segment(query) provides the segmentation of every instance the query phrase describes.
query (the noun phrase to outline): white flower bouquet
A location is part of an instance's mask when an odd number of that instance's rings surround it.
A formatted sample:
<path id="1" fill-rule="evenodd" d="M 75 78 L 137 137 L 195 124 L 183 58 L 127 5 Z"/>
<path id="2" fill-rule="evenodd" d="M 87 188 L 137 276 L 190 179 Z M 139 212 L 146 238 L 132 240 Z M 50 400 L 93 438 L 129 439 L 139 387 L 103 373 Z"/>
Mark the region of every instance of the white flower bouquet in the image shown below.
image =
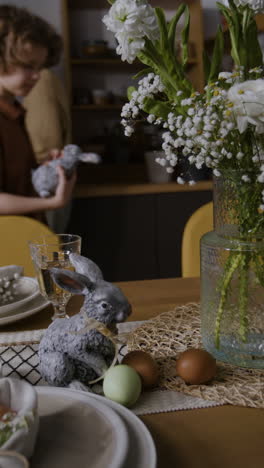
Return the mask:
<path id="1" fill-rule="evenodd" d="M 222 71 L 222 62 L 224 50 L 224 36 L 220 24 L 217 32 L 213 52 L 211 58 L 204 54 L 205 87 L 202 93 L 195 90 L 186 73 L 188 62 L 188 43 L 190 24 L 189 6 L 181 4 L 170 21 L 166 21 L 165 12 L 160 8 L 153 9 L 146 0 L 108 0 L 112 7 L 102 20 L 107 28 L 113 32 L 118 43 L 116 51 L 122 58 L 130 63 L 137 58 L 146 67 L 135 77 L 138 81 L 137 86 L 128 88 L 128 102 L 124 105 L 121 116 L 125 134 L 129 136 L 134 132 L 134 122 L 143 119 L 163 129 L 163 145 L 164 155 L 157 162 L 166 167 L 168 172 L 173 172 L 179 163 L 179 155 L 197 168 L 207 167 L 211 169 L 216 177 L 220 176 L 230 180 L 235 199 L 234 205 L 230 207 L 231 224 L 237 224 L 237 237 L 245 241 L 263 240 L 264 226 L 264 80 L 263 54 L 258 39 L 258 33 L 255 15 L 264 12 L 264 0 L 225 0 L 216 4 L 226 20 L 230 40 L 233 63 L 233 72 Z M 220 295 L 215 330 L 215 343 L 219 346 L 220 325 L 231 282 L 235 274 L 239 274 L 241 303 L 240 336 L 244 342 L 247 338 L 246 304 L 248 299 L 247 282 L 249 267 L 252 263 L 258 281 L 264 288 L 264 256 L 233 252 L 227 262 L 219 285 Z M 180 55 L 176 52 L 176 37 L 182 19 Z M 181 172 L 177 179 L 178 183 L 185 183 L 185 174 Z"/>
<path id="2" fill-rule="evenodd" d="M 168 24 L 164 12 L 161 8 L 153 9 L 146 0 L 116 0 L 103 20 L 108 29 L 114 33 L 118 44 L 116 51 L 122 59 L 132 63 L 137 57 L 146 67 L 137 77 L 142 75 L 137 88 L 128 88 L 129 103 L 124 105 L 121 115 L 125 133 L 129 137 L 134 131 L 133 123 L 142 118 L 163 128 L 163 143 L 164 157 L 157 160 L 161 165 L 166 166 L 168 172 L 173 172 L 182 153 L 189 163 L 195 165 L 199 169 L 204 165 L 213 170 L 216 176 L 228 169 L 238 169 L 241 180 L 245 183 L 253 182 L 254 176 L 259 183 L 264 184 L 264 142 L 262 136 L 264 132 L 264 100 L 263 60 L 258 38 L 255 14 L 264 11 L 264 0 L 227 1 L 217 4 L 228 23 L 232 48 L 231 52 L 234 62 L 234 73 L 221 72 L 224 44 L 222 28 L 218 28 L 212 60 L 205 56 L 204 63 L 206 82 L 204 93 L 196 93 L 185 72 L 188 62 L 188 44 L 190 17 L 187 5 L 181 4 Z M 179 21 L 182 16 L 186 17 L 181 34 L 182 39 L 181 56 L 177 56 L 175 37 Z M 245 153 L 245 141 L 252 141 L 250 160 Z M 264 191 L 259 200 L 260 209 L 264 210 Z M 184 173 L 178 177 L 178 183 L 184 183 Z"/>

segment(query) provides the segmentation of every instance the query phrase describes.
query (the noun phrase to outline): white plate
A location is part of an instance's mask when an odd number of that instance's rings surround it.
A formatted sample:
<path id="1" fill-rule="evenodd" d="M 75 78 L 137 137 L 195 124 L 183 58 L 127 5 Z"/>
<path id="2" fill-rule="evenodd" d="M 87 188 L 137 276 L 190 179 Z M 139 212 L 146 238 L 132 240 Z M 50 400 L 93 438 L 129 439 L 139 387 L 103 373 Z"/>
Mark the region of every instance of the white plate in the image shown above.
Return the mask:
<path id="1" fill-rule="evenodd" d="M 22 319 L 32 315 L 36 313 L 48 305 L 50 303 L 40 294 L 38 294 L 34 299 L 23 305 L 17 309 L 14 310 L 13 313 L 9 313 L 9 314 L 3 317 L 0 317 L 0 326 L 8 324 Z"/>
<path id="2" fill-rule="evenodd" d="M 130 410 L 115 402 L 98 395 L 75 390 L 67 389 L 67 394 L 72 393 L 76 398 L 79 396 L 85 398 L 88 404 L 95 400 L 103 404 L 107 408 L 112 408 L 120 416 L 121 416 L 126 426 L 128 432 L 129 444 L 127 456 L 124 464 L 122 468 L 156 468 L 157 460 L 156 451 L 154 443 L 150 433 L 142 421 Z M 38 393 L 41 398 L 45 399 L 45 388 L 54 389 L 53 387 L 36 387 Z M 94 468 L 93 466 L 79 464 L 84 468 Z M 108 463 L 102 468 L 109 468 Z M 36 468 L 42 468 L 42 465 L 37 465 Z M 58 394 L 63 389 L 57 389 Z M 30 468 L 35 468 L 34 463 Z M 53 464 L 48 467 L 53 468 Z M 54 468 L 58 468 L 57 467 L 54 463 Z M 65 468 L 63 464 L 58 466 L 62 466 Z"/>
<path id="3" fill-rule="evenodd" d="M 17 280 L 16 290 L 17 294 L 16 298 L 13 302 L 0 306 L 0 316 L 7 315 L 8 313 L 18 309 L 19 308 L 36 297 L 39 293 L 39 288 L 38 283 L 36 279 L 31 277 L 22 277 Z"/>
<path id="4" fill-rule="evenodd" d="M 104 402 L 104 404 L 115 410 L 123 419 L 127 427 L 129 438 L 129 447 L 128 454 L 124 468 L 156 468 L 157 464 L 157 460 L 156 449 L 151 435 L 144 423 L 130 410 L 113 401 L 98 395 L 91 394 L 91 397 Z M 81 394 L 85 392 L 77 392 Z"/>
<path id="5" fill-rule="evenodd" d="M 33 456 L 30 461 L 31 468 L 56 468 L 60 467 L 67 468 L 121 468 L 125 466 L 126 457 L 128 449 L 128 434 L 123 420 L 115 411 L 98 400 L 90 397 L 89 393 L 54 387 L 38 386 L 37 390 L 39 406 L 40 424 L 39 432 Z"/>

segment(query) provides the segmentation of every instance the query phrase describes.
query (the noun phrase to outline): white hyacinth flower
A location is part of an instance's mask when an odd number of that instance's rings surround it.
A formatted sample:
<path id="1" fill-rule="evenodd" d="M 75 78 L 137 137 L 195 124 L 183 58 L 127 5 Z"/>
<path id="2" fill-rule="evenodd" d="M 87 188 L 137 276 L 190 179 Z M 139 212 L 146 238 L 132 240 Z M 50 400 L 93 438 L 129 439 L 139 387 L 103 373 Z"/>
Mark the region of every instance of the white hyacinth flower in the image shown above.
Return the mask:
<path id="1" fill-rule="evenodd" d="M 127 61 L 128 63 L 132 63 L 135 59 L 138 53 L 143 49 L 145 44 L 145 39 L 141 38 L 130 39 L 126 33 L 117 33 L 116 37 L 119 43 L 116 49 L 117 54 L 122 56 L 121 57 L 122 61 Z"/>
<path id="2" fill-rule="evenodd" d="M 263 13 L 264 11 L 264 0 L 234 0 L 234 2 L 238 7 L 241 6 L 247 6 L 251 8 L 255 13 Z M 222 2 L 225 6 L 229 7 L 229 1 L 227 0 L 221 0 L 221 4 Z"/>
<path id="3" fill-rule="evenodd" d="M 230 88 L 228 92 L 228 99 L 233 106 L 232 109 L 234 113 L 240 133 L 243 133 L 247 128 L 248 124 L 255 125 L 257 133 L 264 133 L 264 79 L 258 79 L 256 80 L 249 80 L 235 85 Z"/>
<path id="4" fill-rule="evenodd" d="M 146 37 L 153 41 L 159 38 L 159 29 L 154 9 L 150 6 L 146 0 L 116 0 L 110 9 L 107 15 L 103 17 L 102 21 L 106 25 L 107 29 L 113 32 L 118 42 L 117 53 L 121 56 L 122 60 L 127 60 L 130 64 L 134 60 L 138 52 L 144 48 Z"/>

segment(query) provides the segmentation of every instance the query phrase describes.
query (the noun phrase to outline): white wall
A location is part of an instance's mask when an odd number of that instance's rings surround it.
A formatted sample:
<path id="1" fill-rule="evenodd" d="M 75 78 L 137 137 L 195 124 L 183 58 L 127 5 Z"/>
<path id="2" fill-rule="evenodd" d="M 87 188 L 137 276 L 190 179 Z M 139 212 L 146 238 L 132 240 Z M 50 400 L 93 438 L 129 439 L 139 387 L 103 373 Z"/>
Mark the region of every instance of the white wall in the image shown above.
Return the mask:
<path id="1" fill-rule="evenodd" d="M 205 39 L 207 39 L 215 36 L 216 31 L 218 25 L 220 21 L 220 14 L 216 4 L 216 0 L 202 0 L 202 4 L 204 11 L 204 15 L 203 21 L 204 19 L 204 35 Z"/>
<path id="2" fill-rule="evenodd" d="M 202 6 L 205 8 L 217 8 L 216 3 L 217 0 L 202 0 Z"/>
<path id="3" fill-rule="evenodd" d="M 61 34 L 63 30 L 62 19 L 62 11 L 61 0 L 0 0 L 0 4 L 4 4 L 13 5 L 20 7 L 24 7 L 28 9 L 34 13 L 42 17 L 55 27 L 57 31 Z M 64 59 L 63 56 L 61 62 L 58 66 L 54 67 L 54 70 L 63 80 L 65 75 L 64 70 Z"/>
<path id="4" fill-rule="evenodd" d="M 39 15 L 43 17 L 52 24 L 61 32 L 62 28 L 61 23 L 61 4 L 60 0 L 4 0 L 0 0 L 0 4 L 4 4 L 13 5 L 24 7 L 30 9 L 34 13 Z"/>

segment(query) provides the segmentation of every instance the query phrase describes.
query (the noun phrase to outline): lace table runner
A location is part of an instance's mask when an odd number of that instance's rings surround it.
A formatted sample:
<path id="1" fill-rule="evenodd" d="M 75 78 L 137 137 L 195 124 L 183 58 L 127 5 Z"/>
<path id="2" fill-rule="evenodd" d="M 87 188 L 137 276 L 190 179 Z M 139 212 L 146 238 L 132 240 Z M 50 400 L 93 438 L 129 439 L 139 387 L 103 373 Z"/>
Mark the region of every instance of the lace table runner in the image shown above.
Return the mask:
<path id="1" fill-rule="evenodd" d="M 175 363 L 179 353 L 190 347 L 201 347 L 200 324 L 199 304 L 188 304 L 184 306 L 178 306 L 173 310 L 159 315 L 151 320 L 144 322 L 128 322 L 117 325 L 119 333 L 129 333 L 126 346 L 124 345 L 119 348 L 119 361 L 129 350 L 140 349 L 153 355 L 159 364 L 161 377 L 158 390 L 143 392 L 133 409 L 136 414 L 144 414 L 195 408 L 201 408 L 225 404 L 229 404 L 252 407 L 264 408 L 264 371 L 255 369 L 245 369 L 218 362 L 218 369 L 217 374 L 213 381 L 205 385 L 186 385 L 175 373 Z M 0 333 L 0 354 L 2 375 L 23 378 L 35 385 L 47 385 L 40 376 L 38 369 L 38 345 L 44 330 L 35 330 L 26 332 L 12 333 Z"/>
<path id="2" fill-rule="evenodd" d="M 22 378 L 34 385 L 48 385 L 41 377 L 38 370 L 38 344 L 45 330 L 35 330 L 15 333 L 0 333 L 0 346 L 1 372 L 3 376 Z M 155 390 L 153 391 L 143 392 L 135 406 L 131 409 L 135 414 L 139 415 L 180 410 L 188 409 L 209 407 L 218 405 L 218 403 L 201 399 L 203 398 L 192 397 L 176 391 L 164 390 Z M 128 333 L 140 326 L 145 322 L 128 322 L 118 325 L 119 333 Z M 119 361 L 127 352 L 127 347 L 123 345 L 119 349 Z"/>
<path id="3" fill-rule="evenodd" d="M 128 350 L 134 350 L 138 349 L 150 353 L 158 362 L 161 376 L 159 386 L 168 390 L 175 391 L 194 397 L 223 404 L 229 404 L 241 406 L 264 408 L 264 370 L 243 368 L 224 363 L 217 362 L 217 373 L 214 379 L 207 384 L 199 385 L 191 385 L 185 384 L 181 378 L 176 375 L 175 364 L 179 354 L 189 348 L 202 348 L 200 329 L 200 305 L 195 303 L 191 303 L 183 306 L 179 306 L 171 311 L 163 313 L 152 319 L 140 325 L 128 338 L 127 344 Z"/>

